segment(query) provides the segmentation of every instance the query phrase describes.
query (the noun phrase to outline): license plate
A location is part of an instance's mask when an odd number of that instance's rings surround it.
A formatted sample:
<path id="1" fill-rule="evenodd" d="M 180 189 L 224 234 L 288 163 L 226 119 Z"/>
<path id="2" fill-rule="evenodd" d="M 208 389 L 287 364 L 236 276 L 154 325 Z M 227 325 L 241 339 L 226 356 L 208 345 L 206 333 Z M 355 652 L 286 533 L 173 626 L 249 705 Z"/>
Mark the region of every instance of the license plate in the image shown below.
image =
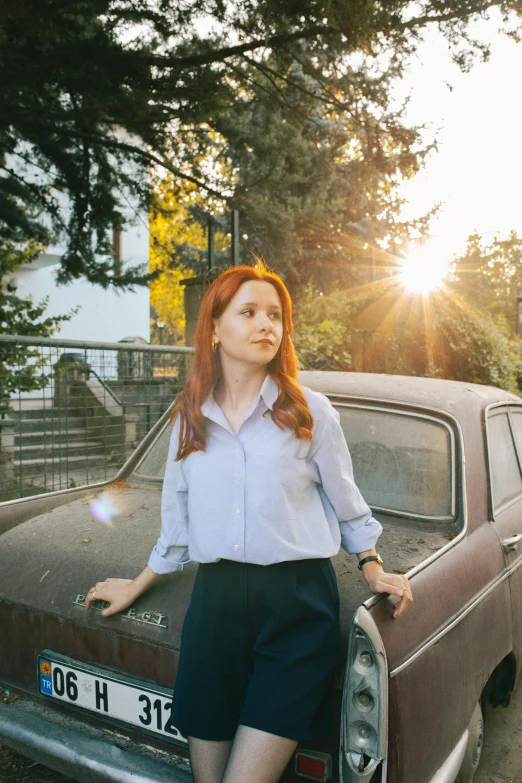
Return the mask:
<path id="1" fill-rule="evenodd" d="M 187 740 L 171 723 L 171 708 L 172 692 L 158 686 L 139 682 L 125 675 L 101 669 L 46 650 L 38 656 L 38 676 L 40 694 L 71 704 L 102 716 L 107 717 L 186 744 Z"/>

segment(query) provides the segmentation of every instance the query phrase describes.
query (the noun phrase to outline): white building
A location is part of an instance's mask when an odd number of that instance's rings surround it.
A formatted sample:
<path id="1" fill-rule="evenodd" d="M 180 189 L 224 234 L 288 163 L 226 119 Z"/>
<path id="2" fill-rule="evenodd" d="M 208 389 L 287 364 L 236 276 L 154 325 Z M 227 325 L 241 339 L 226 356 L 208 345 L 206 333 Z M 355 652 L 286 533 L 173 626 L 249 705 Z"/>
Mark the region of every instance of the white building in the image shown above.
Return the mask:
<path id="1" fill-rule="evenodd" d="M 126 336 L 138 336 L 150 341 L 150 299 L 148 286 L 136 286 L 134 291 L 118 292 L 111 288 L 104 289 L 81 278 L 64 285 L 57 285 L 56 274 L 60 267 L 60 260 L 65 250 L 65 243 L 46 247 L 46 252 L 33 262 L 19 267 L 2 281 L 21 298 L 31 297 L 36 304 L 48 297 L 48 304 L 43 317 L 64 315 L 79 306 L 79 312 L 67 321 L 51 336 L 74 340 L 117 342 Z M 123 232 L 113 232 L 114 272 L 127 267 L 142 265 L 148 271 L 149 245 L 149 229 L 147 212 L 136 207 L 133 196 L 125 193 L 125 197 L 118 206 L 124 212 L 128 222 Z M 30 162 L 24 163 L 12 156 L 9 163 L 27 180 L 39 185 L 46 184 L 47 174 Z M 70 214 L 68 200 L 64 193 L 54 192 L 54 201 L 61 206 L 63 219 L 66 224 Z M 128 173 L 136 177 L 147 177 L 146 169 L 128 162 Z M 116 133 L 117 138 L 129 143 L 139 144 L 135 139 L 120 128 Z"/>
<path id="2" fill-rule="evenodd" d="M 60 329 L 52 336 L 76 340 L 117 342 L 126 336 L 140 336 L 150 341 L 150 307 L 148 286 L 136 286 L 134 291 L 118 292 L 111 288 L 105 289 L 80 278 L 64 285 L 56 285 L 56 274 L 60 267 L 60 258 L 64 251 L 63 246 L 50 246 L 45 253 L 32 263 L 20 266 L 6 281 L 19 297 L 25 298 L 31 295 L 35 304 L 48 296 L 49 300 L 44 316 L 54 316 L 67 314 L 75 307 L 81 308 L 69 321 L 63 322 Z M 120 263 L 123 271 L 127 266 L 145 265 L 148 270 L 149 237 L 147 216 L 141 215 L 140 225 L 128 226 L 122 233 L 114 232 L 115 264 Z"/>

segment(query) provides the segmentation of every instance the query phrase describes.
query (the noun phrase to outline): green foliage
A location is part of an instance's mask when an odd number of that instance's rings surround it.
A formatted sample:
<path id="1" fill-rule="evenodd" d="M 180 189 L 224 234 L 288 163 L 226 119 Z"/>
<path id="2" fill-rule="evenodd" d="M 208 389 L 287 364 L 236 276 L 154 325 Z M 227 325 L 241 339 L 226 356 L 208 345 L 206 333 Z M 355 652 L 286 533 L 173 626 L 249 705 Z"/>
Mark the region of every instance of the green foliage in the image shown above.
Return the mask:
<path id="1" fill-rule="evenodd" d="M 398 316 L 393 334 L 389 338 L 385 357 L 386 371 L 404 375 L 422 375 L 497 386 L 518 393 L 518 381 L 522 371 L 519 341 L 511 340 L 497 325 L 487 312 L 471 307 L 449 285 L 446 289 L 423 296 L 419 295 L 414 296 L 407 318 Z"/>
<path id="2" fill-rule="evenodd" d="M 34 303 L 31 298 L 20 298 L 8 290 L 9 277 L 22 263 L 29 263 L 37 258 L 44 248 L 35 241 L 30 241 L 23 245 L 3 239 L 0 243 L 0 280 L 4 279 L 4 285 L 0 286 L 0 334 L 11 334 L 35 337 L 49 337 L 61 323 L 70 319 L 78 310 L 72 310 L 69 314 L 55 317 L 44 317 L 48 301 Z M 10 407 L 8 402 L 12 393 L 24 392 L 42 388 L 47 384 L 47 378 L 42 372 L 44 362 L 37 347 L 0 343 L 0 412 Z"/>
<path id="3" fill-rule="evenodd" d="M 310 287 L 306 288 L 296 311 L 294 342 L 304 369 L 347 370 L 443 378 L 492 385 L 518 393 L 522 392 L 522 345 L 520 339 L 510 338 L 487 312 L 473 308 L 449 284 L 445 289 L 425 295 L 409 293 L 396 284 L 382 281 L 361 298 L 353 290 L 322 296 Z"/>
<path id="4" fill-rule="evenodd" d="M 488 244 L 479 234 L 472 234 L 467 241 L 466 249 L 463 255 L 454 259 L 451 269 L 451 276 L 453 284 L 464 298 L 475 306 L 487 312 L 501 330 L 512 336 L 516 330 L 516 296 L 522 293 L 522 239 L 513 231 L 504 239 L 497 236 Z"/>
<path id="5" fill-rule="evenodd" d="M 251 85 L 247 95 L 220 116 L 216 124 L 223 138 L 224 154 L 236 176 L 234 204 L 240 211 L 241 231 L 249 236 L 243 243 L 245 256 L 253 253 L 261 255 L 284 277 L 292 291 L 305 279 L 330 287 L 335 280 L 342 288 L 358 281 L 366 263 L 361 250 L 366 243 L 378 243 L 393 250 L 393 241 L 406 241 L 420 226 L 402 224 L 398 217 L 401 204 L 396 196 L 399 183 L 419 170 L 427 150 L 417 130 L 405 127 L 400 118 L 400 109 L 393 113 L 388 106 L 391 85 L 401 72 L 400 61 L 389 63 L 384 71 L 378 73 L 378 63 L 367 58 L 357 67 L 345 68 L 345 76 L 337 78 L 331 98 L 317 93 L 317 54 L 303 46 L 296 64 L 275 55 L 259 64 L 250 59 L 241 66 L 242 75 L 249 77 Z M 364 96 L 354 117 L 356 94 Z M 327 59 L 324 55 L 321 70 L 327 70 Z M 272 92 L 276 87 L 279 100 L 275 103 Z"/>
<path id="6" fill-rule="evenodd" d="M 446 3 L 369 0 L 365 2 L 303 0 L 299 2 L 192 0 L 180 3 L 169 0 L 76 0 L 65 4 L 49 0 L 3 0 L 0 7 L 0 214 L 5 240 L 43 239 L 50 232 L 67 243 L 60 280 L 82 277 L 100 285 L 125 287 L 148 281 L 148 269 L 127 268 L 121 277 L 114 277 L 110 258 L 112 229 L 120 229 L 153 204 L 156 180 L 168 171 L 178 182 L 192 183 L 208 198 L 206 208 L 240 208 L 253 251 L 261 252 L 287 274 L 306 278 L 315 261 L 329 265 L 328 278 L 340 280 L 353 255 L 352 242 L 374 240 L 410 230 L 396 225 L 398 208 L 394 187 L 399 178 L 415 174 L 424 154 L 417 130 L 405 128 L 399 111 L 391 110 L 389 91 L 428 26 L 436 25 L 444 32 L 461 67 L 467 68 L 474 55 L 485 56 L 485 47 L 468 35 L 468 23 L 494 6 L 502 9 L 505 30 L 515 35 L 521 20 L 519 3 L 454 0 Z"/>
<path id="7" fill-rule="evenodd" d="M 359 306 L 349 302 L 346 293 L 325 295 L 314 287 L 313 283 L 307 283 L 299 293 L 298 304 L 295 309 L 293 342 L 302 368 L 309 370 L 325 370 L 348 371 L 352 369 L 351 352 L 351 337 L 353 317 Z"/>
<path id="8" fill-rule="evenodd" d="M 351 369 L 350 345 L 345 324 L 346 312 L 341 302 L 325 302 L 323 296 L 314 291 L 310 283 L 306 288 L 299 310 L 296 314 L 293 340 L 301 366 L 309 370 L 331 370 L 346 371 Z"/>

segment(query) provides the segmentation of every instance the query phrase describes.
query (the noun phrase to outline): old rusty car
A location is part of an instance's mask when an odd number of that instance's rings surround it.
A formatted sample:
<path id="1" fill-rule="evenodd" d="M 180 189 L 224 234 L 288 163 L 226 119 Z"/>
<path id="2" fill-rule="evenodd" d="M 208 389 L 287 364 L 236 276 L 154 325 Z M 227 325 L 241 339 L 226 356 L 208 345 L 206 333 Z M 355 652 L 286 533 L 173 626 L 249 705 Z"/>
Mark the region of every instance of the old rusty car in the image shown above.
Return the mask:
<path id="1" fill-rule="evenodd" d="M 335 733 L 311 744 L 300 744 L 281 780 L 316 780 L 349 783 L 468 783 L 474 778 L 482 741 L 482 714 L 485 704 L 506 705 L 519 677 L 522 655 L 522 400 L 513 394 L 490 387 L 432 379 L 336 372 L 302 372 L 299 382 L 326 394 L 338 410 L 353 460 L 356 481 L 385 530 L 377 544 L 387 570 L 408 574 L 416 601 L 404 616 L 394 621 L 390 596 L 371 596 L 353 558 L 342 551 L 333 559 L 339 584 L 344 649 L 336 677 Z M 84 609 L 85 593 L 94 581 L 110 576 L 133 577 L 141 571 L 160 530 L 159 505 L 170 431 L 167 411 L 113 482 L 1 504 L 0 551 L 0 682 L 10 696 L 0 707 L 0 741 L 81 781 L 190 781 L 186 740 L 170 722 L 169 705 L 175 678 L 182 625 L 197 566 L 167 576 L 122 614 L 107 618 Z"/>

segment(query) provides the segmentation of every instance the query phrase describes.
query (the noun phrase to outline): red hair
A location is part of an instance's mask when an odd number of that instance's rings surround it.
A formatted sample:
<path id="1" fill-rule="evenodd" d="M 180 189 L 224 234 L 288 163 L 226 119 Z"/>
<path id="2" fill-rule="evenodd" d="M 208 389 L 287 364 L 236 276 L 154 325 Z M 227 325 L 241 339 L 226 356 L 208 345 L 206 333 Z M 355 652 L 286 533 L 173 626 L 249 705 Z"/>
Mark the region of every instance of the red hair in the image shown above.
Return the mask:
<path id="1" fill-rule="evenodd" d="M 293 429 L 297 439 L 311 440 L 313 419 L 303 392 L 296 380 L 298 368 L 297 358 L 291 338 L 293 330 L 291 297 L 281 278 L 258 261 L 256 267 L 244 265 L 231 267 L 223 271 L 210 285 L 202 300 L 195 329 L 193 361 L 183 389 L 176 402 L 171 414 L 171 423 L 178 412 L 180 416 L 180 433 L 176 461 L 184 458 L 194 451 L 206 449 L 207 425 L 201 406 L 214 387 L 221 374 L 219 354 L 212 351 L 213 320 L 219 318 L 226 309 L 241 285 L 248 281 L 266 281 L 273 285 L 280 297 L 282 308 L 283 335 L 277 354 L 267 365 L 267 371 L 279 385 L 280 392 L 271 412 L 272 421 L 281 429 Z"/>

